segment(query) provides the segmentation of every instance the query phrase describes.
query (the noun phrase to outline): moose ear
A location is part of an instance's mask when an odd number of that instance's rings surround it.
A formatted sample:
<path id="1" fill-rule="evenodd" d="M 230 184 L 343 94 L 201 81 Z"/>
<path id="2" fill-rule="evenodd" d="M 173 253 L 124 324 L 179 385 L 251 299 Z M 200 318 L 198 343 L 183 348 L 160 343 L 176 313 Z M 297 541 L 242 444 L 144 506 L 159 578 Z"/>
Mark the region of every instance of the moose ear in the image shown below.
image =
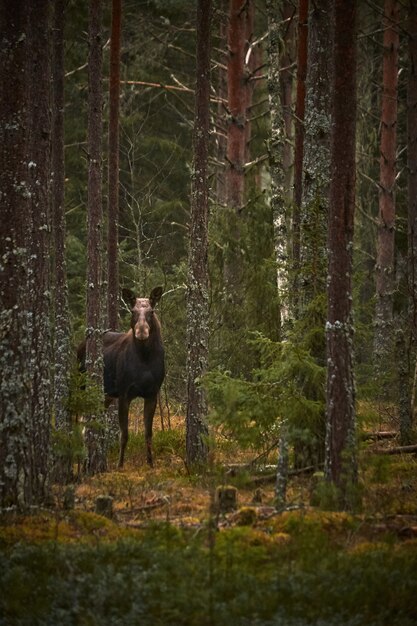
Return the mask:
<path id="1" fill-rule="evenodd" d="M 152 308 L 156 307 L 155 306 L 159 301 L 163 293 L 163 288 L 160 286 L 154 288 L 151 293 L 149 299 Z"/>
<path id="2" fill-rule="evenodd" d="M 130 308 L 134 308 L 134 307 L 136 303 L 136 297 L 134 293 L 129 289 L 123 288 L 122 291 L 122 297 L 124 301 L 128 304 L 129 304 Z"/>

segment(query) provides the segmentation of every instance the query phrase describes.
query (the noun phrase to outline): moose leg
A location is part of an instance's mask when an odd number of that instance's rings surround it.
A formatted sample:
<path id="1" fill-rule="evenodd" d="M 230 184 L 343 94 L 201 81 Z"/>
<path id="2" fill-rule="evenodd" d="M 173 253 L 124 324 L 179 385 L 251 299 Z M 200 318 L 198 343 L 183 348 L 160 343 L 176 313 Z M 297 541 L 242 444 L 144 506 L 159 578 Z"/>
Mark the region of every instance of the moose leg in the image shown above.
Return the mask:
<path id="1" fill-rule="evenodd" d="M 157 401 L 157 396 L 153 396 L 155 397 L 145 398 L 144 403 L 144 417 L 145 433 L 145 437 L 147 456 L 147 463 L 153 468 L 152 447 L 152 433 L 153 419 L 156 407 Z"/>
<path id="2" fill-rule="evenodd" d="M 124 456 L 126 447 L 128 440 L 128 415 L 130 402 L 124 398 L 119 398 L 119 405 L 118 412 L 120 432 L 120 450 L 118 466 L 120 468 L 122 468 L 124 463 Z"/>

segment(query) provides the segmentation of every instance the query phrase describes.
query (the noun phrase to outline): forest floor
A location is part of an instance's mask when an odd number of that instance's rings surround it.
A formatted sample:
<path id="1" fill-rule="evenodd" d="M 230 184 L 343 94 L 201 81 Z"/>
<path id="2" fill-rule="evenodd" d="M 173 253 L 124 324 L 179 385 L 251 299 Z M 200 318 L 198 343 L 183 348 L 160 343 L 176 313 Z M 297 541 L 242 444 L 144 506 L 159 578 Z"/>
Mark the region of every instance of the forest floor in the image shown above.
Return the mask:
<path id="1" fill-rule="evenodd" d="M 267 469 L 243 467 L 258 457 L 254 451 L 242 451 L 222 437 L 217 437 L 216 451 L 209 470 L 203 474 L 190 474 L 184 460 L 184 419 L 172 418 L 172 429 L 161 430 L 157 423 L 154 436 L 155 468 L 146 467 L 143 433 L 131 434 L 125 469 L 116 469 L 117 450 L 111 453 L 108 473 L 84 479 L 70 488 L 54 485 L 55 506 L 25 515 L 8 514 L 0 519 L 0 625 L 84 624 L 89 625 L 178 625 L 329 626 L 340 624 L 347 626 L 410 626 L 417 623 L 415 600 L 417 589 L 417 457 L 411 454 L 389 456 L 376 454 L 374 450 L 395 445 L 395 440 L 361 443 L 360 460 L 361 507 L 354 513 L 335 512 L 318 507 L 313 490 L 319 477 L 305 474 L 291 479 L 288 494 L 289 510 L 279 514 L 274 508 L 273 453 L 258 460 Z M 227 485 L 237 489 L 237 508 L 221 514 L 215 506 L 216 488 Z M 111 519 L 95 513 L 98 496 L 111 497 L 113 511 Z M 68 505 L 68 492 L 74 500 L 74 507 Z M 382 429 L 392 428 L 392 424 L 383 424 Z"/>

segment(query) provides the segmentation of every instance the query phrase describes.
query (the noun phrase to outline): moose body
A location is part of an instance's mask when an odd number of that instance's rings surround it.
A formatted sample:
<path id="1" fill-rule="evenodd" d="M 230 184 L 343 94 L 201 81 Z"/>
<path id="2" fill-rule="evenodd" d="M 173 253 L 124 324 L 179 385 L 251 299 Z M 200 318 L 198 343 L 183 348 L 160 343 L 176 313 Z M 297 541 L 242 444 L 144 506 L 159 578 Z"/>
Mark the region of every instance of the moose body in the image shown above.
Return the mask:
<path id="1" fill-rule="evenodd" d="M 144 416 L 145 436 L 148 464 L 153 466 L 152 451 L 152 428 L 158 393 L 165 376 L 164 355 L 160 324 L 154 311 L 154 307 L 162 295 L 162 288 L 158 287 L 153 290 L 149 298 L 138 298 L 129 290 L 123 290 L 124 299 L 130 303 L 132 313 L 130 330 L 126 333 L 106 331 L 103 338 L 104 376 L 104 387 L 106 407 L 115 399 L 119 401 L 118 411 L 120 434 L 120 444 L 119 467 L 123 467 L 125 451 L 128 439 L 128 414 L 131 401 L 138 397 L 144 398 Z M 85 358 L 86 342 L 84 341 L 78 349 L 78 359 L 85 370 Z"/>

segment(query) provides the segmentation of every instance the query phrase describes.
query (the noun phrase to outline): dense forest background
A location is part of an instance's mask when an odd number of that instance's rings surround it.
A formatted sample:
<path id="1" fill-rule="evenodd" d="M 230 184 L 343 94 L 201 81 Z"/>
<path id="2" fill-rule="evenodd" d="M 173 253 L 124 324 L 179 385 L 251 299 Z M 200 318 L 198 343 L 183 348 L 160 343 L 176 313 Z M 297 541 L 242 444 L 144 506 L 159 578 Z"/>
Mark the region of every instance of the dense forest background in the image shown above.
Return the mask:
<path id="1" fill-rule="evenodd" d="M 417 0 L 111 0 L 0 0 L 0 155 L 0 587 L 0 624 L 215 624 L 313 626 L 410 626 L 415 623 L 417 508 L 416 436 L 417 340 Z M 124 468 L 119 455 L 117 412 L 104 409 L 103 338 L 109 330 L 127 331 L 135 314 L 136 295 L 161 322 L 166 368 L 154 422 L 154 462 L 139 398 L 130 406 L 130 437 Z M 148 332 L 160 329 L 153 316 Z"/>

